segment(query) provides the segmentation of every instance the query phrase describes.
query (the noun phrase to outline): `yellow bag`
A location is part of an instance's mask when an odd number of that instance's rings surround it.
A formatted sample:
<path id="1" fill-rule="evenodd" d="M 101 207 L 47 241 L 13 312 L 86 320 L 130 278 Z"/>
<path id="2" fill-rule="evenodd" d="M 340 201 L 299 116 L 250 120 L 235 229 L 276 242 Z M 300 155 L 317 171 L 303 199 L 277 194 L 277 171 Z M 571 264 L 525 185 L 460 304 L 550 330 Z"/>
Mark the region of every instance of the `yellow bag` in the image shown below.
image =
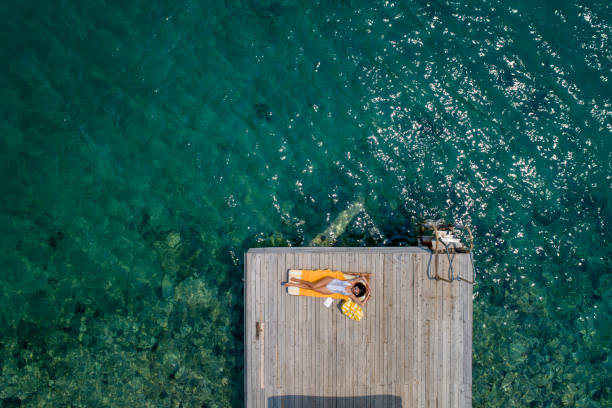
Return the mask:
<path id="1" fill-rule="evenodd" d="M 357 321 L 361 320 L 364 314 L 362 307 L 350 299 L 344 301 L 341 307 L 343 314 L 352 319 Z"/>

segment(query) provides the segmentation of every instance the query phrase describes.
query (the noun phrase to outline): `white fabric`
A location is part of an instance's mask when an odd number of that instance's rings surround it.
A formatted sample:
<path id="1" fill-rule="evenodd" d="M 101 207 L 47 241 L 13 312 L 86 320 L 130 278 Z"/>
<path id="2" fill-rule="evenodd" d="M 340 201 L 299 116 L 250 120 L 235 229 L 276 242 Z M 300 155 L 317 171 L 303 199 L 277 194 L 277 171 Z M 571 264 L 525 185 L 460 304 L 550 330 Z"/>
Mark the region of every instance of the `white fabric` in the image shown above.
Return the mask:
<path id="1" fill-rule="evenodd" d="M 348 285 L 346 281 L 335 279 L 331 280 L 326 286 L 326 287 L 330 292 L 337 293 L 343 295 L 350 295 L 350 293 L 347 289 L 347 288 L 350 284 L 349 283 Z"/>

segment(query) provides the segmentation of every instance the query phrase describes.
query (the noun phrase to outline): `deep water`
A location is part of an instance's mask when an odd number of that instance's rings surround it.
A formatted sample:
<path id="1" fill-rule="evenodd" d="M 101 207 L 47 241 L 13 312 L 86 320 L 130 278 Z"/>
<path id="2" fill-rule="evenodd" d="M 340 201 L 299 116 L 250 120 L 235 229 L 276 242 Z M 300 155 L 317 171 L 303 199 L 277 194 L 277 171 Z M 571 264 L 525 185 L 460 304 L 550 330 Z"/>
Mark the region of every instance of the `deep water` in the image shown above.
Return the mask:
<path id="1" fill-rule="evenodd" d="M 0 407 L 111 407 L 233 407 L 242 405 L 242 258 L 249 246 L 306 245 L 352 203 L 363 201 L 364 207 L 337 240 L 336 245 L 413 245 L 416 222 L 433 217 L 470 223 L 475 231 L 475 258 L 478 271 L 474 302 L 473 398 L 475 407 L 612 407 L 612 232 L 612 46 L 612 9 L 608 1 L 277 1 L 6 1 L 0 2 L 0 178 Z"/>

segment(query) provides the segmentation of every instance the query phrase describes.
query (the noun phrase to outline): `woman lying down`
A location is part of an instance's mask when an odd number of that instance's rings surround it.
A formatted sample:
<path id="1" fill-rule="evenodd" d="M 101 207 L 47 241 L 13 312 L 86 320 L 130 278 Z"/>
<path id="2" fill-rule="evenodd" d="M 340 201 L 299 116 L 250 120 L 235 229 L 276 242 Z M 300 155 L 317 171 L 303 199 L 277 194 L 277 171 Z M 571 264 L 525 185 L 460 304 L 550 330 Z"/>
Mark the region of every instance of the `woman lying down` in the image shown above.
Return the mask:
<path id="1" fill-rule="evenodd" d="M 371 293 L 369 285 L 365 279 L 361 277 L 348 280 L 342 280 L 329 277 L 325 277 L 315 282 L 310 282 L 292 277 L 289 282 L 284 284 L 285 287 L 294 287 L 312 290 L 321 294 L 328 295 L 334 294 L 334 293 L 343 295 L 348 297 L 358 304 L 362 306 L 369 300 Z M 364 294 L 363 300 L 359 300 Z"/>

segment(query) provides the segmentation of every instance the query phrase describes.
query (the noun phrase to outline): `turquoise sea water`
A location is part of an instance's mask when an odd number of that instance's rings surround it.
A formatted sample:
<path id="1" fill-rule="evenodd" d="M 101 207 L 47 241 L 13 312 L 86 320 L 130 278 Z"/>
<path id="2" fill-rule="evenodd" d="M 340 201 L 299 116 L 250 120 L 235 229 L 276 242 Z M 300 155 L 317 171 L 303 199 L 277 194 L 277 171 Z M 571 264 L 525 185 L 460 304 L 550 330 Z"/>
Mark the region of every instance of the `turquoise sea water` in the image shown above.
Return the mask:
<path id="1" fill-rule="evenodd" d="M 612 9 L 607 1 L 276 1 L 134 1 L 7 1 L 0 4 L 3 29 L 0 35 L 0 345 L 0 407 L 30 406 L 232 407 L 242 405 L 242 253 L 251 246 L 306 245 L 352 203 L 363 200 L 364 207 L 338 239 L 336 245 L 413 245 L 416 221 L 436 216 L 471 224 L 475 231 L 475 255 L 479 276 L 474 292 L 474 407 L 612 407 L 612 248 L 611 244 L 612 110 Z"/>

